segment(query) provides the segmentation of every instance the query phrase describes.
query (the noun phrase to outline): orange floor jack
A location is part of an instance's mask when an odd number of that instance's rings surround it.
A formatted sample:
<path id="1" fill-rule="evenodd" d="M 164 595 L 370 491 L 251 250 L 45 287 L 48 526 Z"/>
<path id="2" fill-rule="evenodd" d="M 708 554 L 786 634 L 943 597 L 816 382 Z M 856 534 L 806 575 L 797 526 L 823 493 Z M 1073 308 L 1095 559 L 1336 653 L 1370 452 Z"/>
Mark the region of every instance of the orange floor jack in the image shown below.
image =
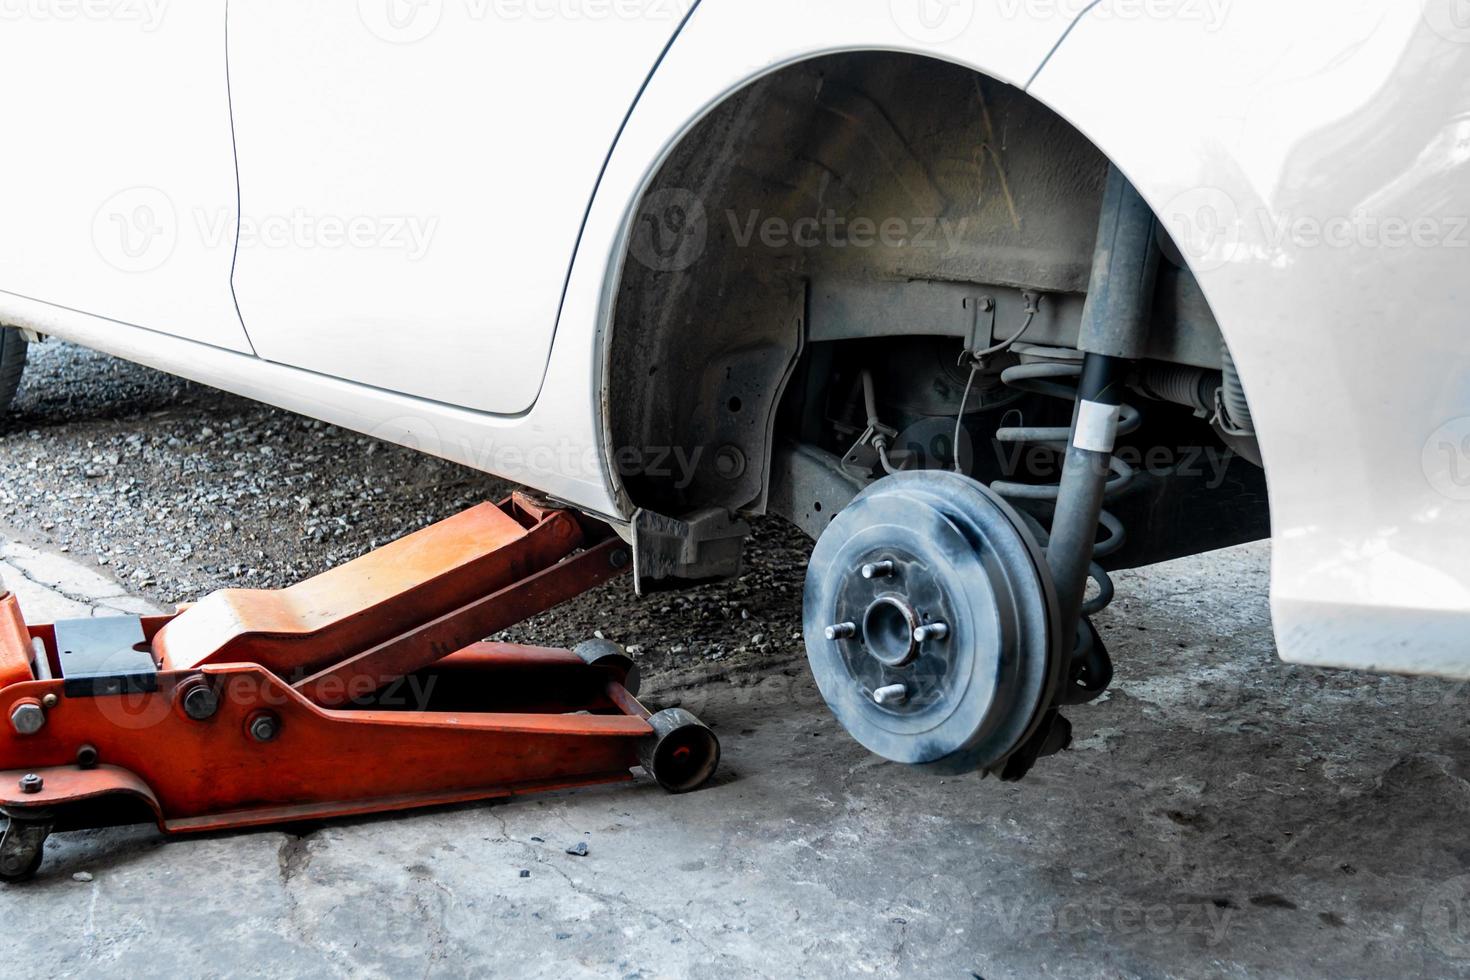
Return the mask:
<path id="1" fill-rule="evenodd" d="M 167 833 L 205 832 L 466 801 L 628 779 L 639 764 L 667 789 L 677 793 L 702 786 L 718 765 L 719 744 L 711 731 L 682 708 L 650 713 L 636 699 L 637 669 L 615 644 L 592 640 L 571 652 L 479 641 L 630 570 L 631 550 L 604 525 L 518 495 L 498 505 L 483 504 L 293 587 L 277 591 L 224 590 L 170 616 L 104 618 L 28 626 L 13 594 L 0 600 L 0 810 L 10 819 L 0 843 L 0 880 L 19 881 L 36 873 L 50 833 L 153 820 Z"/>

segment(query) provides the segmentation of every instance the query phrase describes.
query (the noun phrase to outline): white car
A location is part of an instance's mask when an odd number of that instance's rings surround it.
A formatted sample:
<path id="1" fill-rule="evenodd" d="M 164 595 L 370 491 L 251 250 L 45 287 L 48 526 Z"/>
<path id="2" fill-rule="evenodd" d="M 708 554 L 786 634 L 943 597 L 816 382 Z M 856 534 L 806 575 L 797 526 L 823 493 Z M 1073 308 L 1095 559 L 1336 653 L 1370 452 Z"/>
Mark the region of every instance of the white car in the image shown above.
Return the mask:
<path id="1" fill-rule="evenodd" d="M 1281 656 L 1290 662 L 1470 678 L 1470 11 L 1462 0 L 726 0 L 97 0 L 25 0 L 0 7 L 0 323 L 0 388 L 13 392 L 28 340 L 56 336 L 508 477 L 613 523 L 635 543 L 638 586 L 650 589 L 735 574 L 750 515 L 781 514 L 818 539 L 805 590 L 807 648 L 827 702 L 863 744 L 896 761 L 1016 776 L 1067 739 L 1059 708 L 1097 696 L 1112 670 L 1089 620 L 1112 596 L 1106 571 L 1272 536 L 1272 605 Z"/>

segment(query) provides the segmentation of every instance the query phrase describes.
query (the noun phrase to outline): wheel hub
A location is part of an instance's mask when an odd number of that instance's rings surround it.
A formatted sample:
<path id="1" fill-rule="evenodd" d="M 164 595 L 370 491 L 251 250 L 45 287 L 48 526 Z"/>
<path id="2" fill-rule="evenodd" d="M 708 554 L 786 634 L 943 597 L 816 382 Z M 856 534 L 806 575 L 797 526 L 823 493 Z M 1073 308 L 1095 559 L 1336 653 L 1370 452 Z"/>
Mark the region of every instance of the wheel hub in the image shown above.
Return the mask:
<path id="1" fill-rule="evenodd" d="M 804 619 L 808 653 L 823 697 L 849 732 L 871 751 L 893 760 L 960 771 L 998 765 L 1030 735 L 1059 684 L 1055 600 L 1042 556 L 1018 515 L 981 485 L 958 474 L 931 471 L 899 474 L 873 484 L 833 521 L 818 543 L 807 572 Z"/>
<path id="2" fill-rule="evenodd" d="M 919 615 L 903 597 L 898 595 L 883 595 L 873 600 L 864 615 L 862 632 L 868 651 L 881 664 L 890 668 L 900 668 L 910 665 L 920 652 L 914 634 L 920 625 Z"/>

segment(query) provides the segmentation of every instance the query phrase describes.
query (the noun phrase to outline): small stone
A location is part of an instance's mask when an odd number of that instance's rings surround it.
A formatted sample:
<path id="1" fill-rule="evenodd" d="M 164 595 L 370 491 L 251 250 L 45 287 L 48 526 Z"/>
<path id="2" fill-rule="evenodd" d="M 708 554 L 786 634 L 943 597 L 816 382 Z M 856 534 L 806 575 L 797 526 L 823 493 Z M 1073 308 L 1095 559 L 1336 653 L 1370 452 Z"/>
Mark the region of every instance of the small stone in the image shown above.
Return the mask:
<path id="1" fill-rule="evenodd" d="M 537 836 L 529 837 L 531 841 L 539 843 L 545 843 L 544 838 Z"/>
<path id="2" fill-rule="evenodd" d="M 588 856 L 589 852 L 589 848 L 586 842 L 580 842 L 570 847 L 566 848 L 566 853 L 570 855 L 582 857 Z"/>
<path id="3" fill-rule="evenodd" d="M 630 645 L 625 648 L 626 652 L 630 655 L 635 656 L 643 652 L 643 646 L 634 644 L 636 645 Z"/>
<path id="4" fill-rule="evenodd" d="M 92 873 L 85 871 L 80 871 L 73 874 L 72 877 L 74 881 L 84 883 L 93 881 L 94 877 Z"/>
<path id="5" fill-rule="evenodd" d="M 519 872 L 519 878 L 529 878 L 531 874 L 530 870 L 526 869 L 521 869 Z"/>

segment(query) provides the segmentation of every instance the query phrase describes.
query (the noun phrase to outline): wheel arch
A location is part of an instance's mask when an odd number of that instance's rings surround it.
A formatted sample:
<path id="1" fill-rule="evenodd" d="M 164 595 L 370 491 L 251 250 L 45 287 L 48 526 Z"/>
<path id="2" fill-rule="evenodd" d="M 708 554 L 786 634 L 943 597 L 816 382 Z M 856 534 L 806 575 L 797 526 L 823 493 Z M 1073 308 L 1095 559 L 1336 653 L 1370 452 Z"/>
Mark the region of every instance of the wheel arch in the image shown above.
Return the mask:
<path id="1" fill-rule="evenodd" d="M 623 405 L 657 387 L 625 370 L 620 378 L 617 371 L 640 359 L 615 356 L 620 306 L 629 302 L 628 271 L 638 261 L 635 222 L 650 216 L 639 211 L 649 193 L 666 193 L 659 187 L 663 171 L 697 136 L 708 136 L 701 127 L 737 100 L 787 74 L 844 57 L 881 56 L 949 67 L 972 77 L 999 86 L 1016 102 L 1034 103 L 1041 121 L 1070 128 L 1070 124 L 1020 87 L 1032 76 L 1017 61 L 987 61 L 968 53 L 892 45 L 868 48 L 822 46 L 787 50 L 783 60 L 771 60 L 759 69 L 724 81 L 715 93 L 699 101 L 699 111 L 678 120 L 677 128 L 664 128 L 656 147 L 637 169 L 637 182 L 628 184 L 627 201 L 621 209 L 603 200 L 604 211 L 616 211 L 615 233 L 607 250 L 596 319 L 596 370 L 600 435 L 608 479 L 623 514 L 629 516 L 640 506 L 674 506 L 667 501 L 650 501 L 629 490 L 625 469 L 652 459 L 659 462 L 679 461 L 676 453 L 719 452 L 724 448 L 717 442 L 669 446 L 663 441 L 632 438 L 618 431 L 616 420 Z M 1076 198 L 1056 205 L 1067 227 L 1075 230 L 1082 246 L 1068 254 L 1047 254 L 1048 261 L 1065 267 L 1050 278 L 1057 287 L 1081 294 L 1085 289 L 1096 219 L 1095 202 L 1090 195 L 1099 195 L 1109 157 L 1074 129 L 1072 144 L 1063 151 L 1075 156 L 1092 154 L 1090 173 L 1067 191 L 1076 191 Z M 756 474 L 755 486 L 744 488 L 738 502 L 755 504 L 744 509 L 762 510 L 761 474 Z M 805 312 L 802 296 L 789 297 L 790 318 L 799 320 Z M 707 404 L 715 406 L 727 403 L 727 396 L 711 384 Z M 779 364 L 766 370 L 766 379 L 776 385 L 785 379 Z M 729 505 L 732 501 L 695 499 L 691 505 Z M 742 465 L 757 469 L 768 466 L 769 460 L 745 460 Z M 1051 49 L 1035 49 L 1037 71 Z M 1057 184 L 1041 189 L 1062 201 Z M 619 145 L 615 159 L 630 148 L 626 142 Z M 944 278 L 949 270 L 940 270 L 933 278 Z M 676 269 L 659 271 L 685 272 L 683 265 Z"/>
<path id="2" fill-rule="evenodd" d="M 827 1 L 795 6 L 776 0 L 701 0 L 644 88 L 619 137 L 592 200 L 568 281 L 558 342 L 588 353 L 589 357 L 554 359 L 548 386 L 589 378 L 596 396 L 594 408 L 603 475 L 618 516 L 629 518 L 637 508 L 620 478 L 617 443 L 609 424 L 611 403 L 627 394 L 610 386 L 610 353 L 618 291 L 629 256 L 629 240 L 641 200 L 663 166 L 701 121 L 747 87 L 784 69 L 830 55 L 857 52 L 884 52 L 930 58 L 960 66 L 1008 85 L 1023 88 L 1075 21 L 1075 12 L 1062 5 L 1046 5 L 1035 14 L 978 4 L 957 31 L 941 31 L 936 38 L 914 30 L 887 0 Z"/>
<path id="3" fill-rule="evenodd" d="M 920 44 L 903 34 L 893 19 L 871 17 L 847 38 L 829 38 L 817 31 L 801 34 L 808 11 L 796 12 L 794 36 L 782 35 L 780 26 L 757 18 L 751 22 L 771 29 L 763 32 L 731 20 L 730 8 L 704 0 L 653 76 L 612 155 L 589 217 L 568 293 L 569 309 L 589 312 L 594 329 L 591 340 L 602 462 L 620 514 L 629 518 L 641 507 L 675 514 L 681 507 L 724 506 L 731 510 L 763 511 L 768 480 L 775 395 L 763 416 L 745 424 L 766 428 L 761 458 L 740 457 L 733 465 L 747 475 L 738 492 L 719 500 L 695 487 L 688 501 L 653 500 L 629 485 L 628 470 L 650 465 L 683 465 L 692 453 L 723 453 L 725 440 L 705 436 L 687 443 L 619 430 L 618 414 L 659 387 L 629 368 L 645 359 L 618 353 L 618 341 L 628 333 L 619 324 L 619 312 L 637 292 L 628 288 L 628 273 L 638 259 L 636 233 L 647 193 L 660 190 L 661 175 L 699 137 L 707 137 L 710 121 L 757 88 L 826 60 L 869 56 L 932 62 L 998 85 L 1018 99 L 1033 103 L 1071 128 L 1086 148 L 1068 147 L 1072 154 L 1094 153 L 1095 188 L 1082 179 L 1075 199 L 1058 205 L 1086 253 L 1060 255 L 1059 289 L 1084 292 L 1097 211 L 1087 194 L 1099 189 L 1108 161 L 1131 175 L 1140 171 L 1128 155 L 1147 151 L 1126 146 L 1123 160 L 1109 153 L 1109 119 L 1093 115 L 1086 130 L 1051 105 L 1065 100 L 1040 98 L 1028 89 L 1073 24 L 1001 18 L 988 26 L 983 42 L 964 37 L 952 44 Z M 735 354 L 754 363 L 766 386 L 778 392 L 786 377 L 780 346 L 756 335 Z M 706 370 L 702 410 L 745 402 Z M 809 297 L 785 296 L 784 321 L 803 322 Z M 1231 168 L 1230 156 L 1193 160 L 1190 173 Z M 1140 188 L 1158 211 L 1160 194 L 1156 187 Z M 730 42 L 712 55 L 712 37 Z M 596 281 L 596 303 L 589 303 L 590 283 Z M 722 368 L 721 364 L 697 364 L 689 369 Z M 1191 266 L 1195 257 L 1187 251 L 1180 257 Z M 752 313 L 768 317 L 769 307 Z M 1242 371 L 1252 374 L 1250 357 Z M 685 477 L 698 479 L 695 467 Z"/>

